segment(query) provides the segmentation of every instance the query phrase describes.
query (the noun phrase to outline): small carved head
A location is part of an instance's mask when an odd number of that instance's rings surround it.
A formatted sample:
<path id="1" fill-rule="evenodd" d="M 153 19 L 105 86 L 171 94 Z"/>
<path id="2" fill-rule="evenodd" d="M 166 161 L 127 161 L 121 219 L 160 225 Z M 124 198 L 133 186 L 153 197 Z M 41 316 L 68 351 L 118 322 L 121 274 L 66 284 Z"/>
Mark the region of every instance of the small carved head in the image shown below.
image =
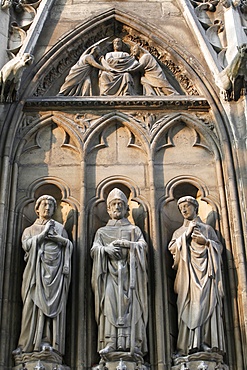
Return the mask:
<path id="1" fill-rule="evenodd" d="M 237 46 L 238 51 L 241 56 L 242 57 L 243 57 L 247 56 L 247 44 L 245 43 L 240 46 Z"/>
<path id="2" fill-rule="evenodd" d="M 91 51 L 91 54 L 95 56 L 100 56 L 101 54 L 101 50 L 99 46 L 94 46 Z"/>
<path id="3" fill-rule="evenodd" d="M 241 0 L 240 7 L 240 11 L 241 9 L 242 14 L 247 15 L 247 0 Z"/>
<path id="4" fill-rule="evenodd" d="M 24 64 L 28 66 L 32 64 L 34 60 L 34 56 L 29 53 L 24 53 L 22 57 L 23 61 Z"/>
<path id="5" fill-rule="evenodd" d="M 114 51 L 121 51 L 123 46 L 123 42 L 122 42 L 121 38 L 115 38 L 113 41 L 113 47 Z"/>
<path id="6" fill-rule="evenodd" d="M 38 216 L 40 216 L 40 208 L 41 204 L 48 203 L 53 205 L 53 210 L 52 208 L 48 216 L 51 216 L 55 212 L 57 205 L 55 198 L 49 195 L 41 195 L 37 200 L 35 204 L 35 211 Z"/>
<path id="7" fill-rule="evenodd" d="M 111 218 L 114 219 L 121 219 L 125 217 L 127 213 L 128 209 L 129 210 L 127 197 L 125 195 L 120 189 L 116 188 L 114 188 L 109 194 L 107 198 L 107 211 Z"/>
<path id="8" fill-rule="evenodd" d="M 189 214 L 192 213 L 198 214 L 198 211 L 199 205 L 197 201 L 194 197 L 190 196 L 183 196 L 185 197 L 181 197 L 178 201 L 177 204 L 181 213 L 182 213 L 184 217 L 189 219 L 193 216 Z M 193 206 L 194 210 L 195 211 L 186 209 L 185 205 L 187 205 L 187 209 L 191 204 Z"/>

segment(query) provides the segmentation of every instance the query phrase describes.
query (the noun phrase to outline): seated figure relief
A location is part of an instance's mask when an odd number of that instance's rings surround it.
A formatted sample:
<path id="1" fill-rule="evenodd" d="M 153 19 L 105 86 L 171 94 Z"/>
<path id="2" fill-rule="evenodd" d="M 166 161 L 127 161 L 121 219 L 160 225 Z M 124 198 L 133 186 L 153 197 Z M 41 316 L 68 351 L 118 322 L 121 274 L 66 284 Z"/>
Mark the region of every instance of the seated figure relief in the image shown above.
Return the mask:
<path id="1" fill-rule="evenodd" d="M 144 95 L 148 96 L 175 95 L 179 94 L 175 89 L 168 81 L 164 71 L 154 57 L 147 51 L 136 44 L 131 49 L 131 54 L 125 50 L 129 47 L 119 38 L 115 38 L 112 42 L 112 51 L 104 52 L 103 42 L 99 42 L 88 49 L 82 55 L 77 63 L 72 67 L 61 88 L 58 95 L 61 96 L 65 95 L 76 96 L 127 96 Z"/>

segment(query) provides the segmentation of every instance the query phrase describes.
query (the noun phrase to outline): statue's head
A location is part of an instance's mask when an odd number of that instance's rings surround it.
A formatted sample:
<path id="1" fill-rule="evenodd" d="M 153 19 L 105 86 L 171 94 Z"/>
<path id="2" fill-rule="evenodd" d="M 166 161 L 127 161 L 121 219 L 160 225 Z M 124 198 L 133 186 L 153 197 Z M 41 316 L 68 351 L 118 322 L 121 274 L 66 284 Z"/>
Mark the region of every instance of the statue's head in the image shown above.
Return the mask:
<path id="1" fill-rule="evenodd" d="M 198 214 L 199 203 L 198 202 L 194 197 L 190 196 L 184 196 L 179 199 L 177 203 L 179 209 L 184 218 L 191 220 Z"/>
<path id="2" fill-rule="evenodd" d="M 121 219 L 125 217 L 127 213 L 128 209 L 128 202 L 127 198 L 123 192 L 119 189 L 118 188 L 114 188 L 109 194 L 107 198 L 107 211 L 111 218 L 114 219 Z"/>
<path id="3" fill-rule="evenodd" d="M 56 209 L 57 205 L 55 198 L 49 195 L 41 195 L 37 200 L 35 204 L 35 211 L 37 215 L 41 218 L 48 219 L 50 219 L 54 213 Z"/>
<path id="4" fill-rule="evenodd" d="M 28 66 L 32 64 L 34 60 L 34 56 L 29 53 L 25 53 L 22 55 L 23 63 Z"/>
<path id="5" fill-rule="evenodd" d="M 142 50 L 141 47 L 137 44 L 136 44 L 132 46 L 131 49 L 131 54 L 134 56 L 138 57 L 140 54 Z"/>
<path id="6" fill-rule="evenodd" d="M 113 41 L 113 49 L 116 51 L 121 51 L 123 46 L 123 42 L 122 42 L 121 38 L 115 38 Z"/>
<path id="7" fill-rule="evenodd" d="M 97 45 L 98 46 L 94 46 L 91 51 L 91 54 L 95 56 L 100 56 L 101 54 L 101 50 L 99 46 Z"/>

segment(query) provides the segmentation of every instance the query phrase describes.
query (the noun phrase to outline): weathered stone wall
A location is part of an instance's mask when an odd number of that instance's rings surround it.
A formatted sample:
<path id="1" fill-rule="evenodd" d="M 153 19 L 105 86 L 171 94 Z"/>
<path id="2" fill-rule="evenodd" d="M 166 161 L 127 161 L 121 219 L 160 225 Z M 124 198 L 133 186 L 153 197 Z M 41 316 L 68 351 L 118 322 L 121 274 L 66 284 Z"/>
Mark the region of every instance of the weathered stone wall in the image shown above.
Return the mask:
<path id="1" fill-rule="evenodd" d="M 224 245 L 223 267 L 225 295 L 224 302 L 224 320 L 227 348 L 225 362 L 231 370 L 245 369 L 247 361 L 245 352 L 246 328 L 246 252 L 245 248 L 247 179 L 246 172 L 246 97 L 242 94 L 238 101 L 224 101 L 215 82 L 215 76 L 222 66 L 234 53 L 229 31 L 218 31 L 219 19 L 229 19 L 229 12 L 221 4 L 215 9 L 198 9 L 188 1 L 173 1 L 151 0 L 141 1 L 57 0 L 53 4 L 43 0 L 39 9 L 43 12 L 34 28 L 30 28 L 20 52 L 31 52 L 35 58 L 34 64 L 25 70 L 20 90 L 20 101 L 1 105 L 1 178 L 0 219 L 2 258 L 0 268 L 1 335 L 0 340 L 0 370 L 11 369 L 13 365 L 12 350 L 16 348 L 19 334 L 22 304 L 20 296 L 22 275 L 24 266 L 20 240 L 23 229 L 32 223 L 35 217 L 33 205 L 38 196 L 46 192 L 52 194 L 59 202 L 56 219 L 65 224 L 74 246 L 72 279 L 68 303 L 67 336 L 65 362 L 73 369 L 88 369 L 100 361 L 96 350 L 97 332 L 90 279 L 92 266 L 90 251 L 95 231 L 107 221 L 105 197 L 115 185 L 124 190 L 130 201 L 130 220 L 141 228 L 149 246 L 149 322 L 148 327 L 149 349 L 146 361 L 154 369 L 171 369 L 172 355 L 176 346 L 177 326 L 176 298 L 173 291 L 174 275 L 171 256 L 166 248 L 173 233 L 182 221 L 175 202 L 182 195 L 192 195 L 199 200 L 201 218 L 213 226 Z M 127 46 L 137 42 L 155 56 L 180 95 L 176 97 L 57 97 L 59 90 L 71 68 L 87 48 L 106 36 L 111 40 L 117 36 L 123 38 Z M 1 10 L 0 16 L 3 26 L 0 32 L 0 44 L 7 48 L 8 22 L 8 10 Z M 242 23 L 237 31 L 233 21 L 242 14 L 234 7 L 231 27 L 236 43 L 244 42 Z M 6 53 L 0 51 L 0 66 L 6 62 Z M 224 55 L 224 49 L 229 45 L 228 53 Z"/>

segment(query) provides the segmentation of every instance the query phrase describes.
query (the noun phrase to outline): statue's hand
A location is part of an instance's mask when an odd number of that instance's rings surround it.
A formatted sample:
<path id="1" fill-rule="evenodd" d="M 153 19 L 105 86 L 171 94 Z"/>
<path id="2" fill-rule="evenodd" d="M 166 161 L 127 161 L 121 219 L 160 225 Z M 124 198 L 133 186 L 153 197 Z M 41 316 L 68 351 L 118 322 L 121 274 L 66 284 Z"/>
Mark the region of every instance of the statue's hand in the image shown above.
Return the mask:
<path id="1" fill-rule="evenodd" d="M 189 236 L 190 238 L 192 234 L 194 230 L 194 229 L 197 225 L 196 221 L 191 221 L 189 224 L 188 228 L 186 232 L 186 237 L 188 240 Z"/>
<path id="2" fill-rule="evenodd" d="M 40 233 L 38 237 L 40 242 L 41 242 L 48 237 L 48 235 L 50 228 L 52 224 L 52 222 L 51 224 L 49 220 L 45 225 L 45 227 L 41 233 Z"/>
<path id="3" fill-rule="evenodd" d="M 53 220 L 49 220 L 45 225 L 44 231 L 46 235 L 47 235 L 50 229 L 53 225 L 54 221 Z"/>
<path id="4" fill-rule="evenodd" d="M 47 239 L 51 240 L 56 243 L 60 243 L 64 245 L 66 244 L 66 239 L 60 235 L 56 233 L 56 231 L 54 231 L 54 232 L 51 236 L 51 234 L 48 234 Z"/>
<path id="5" fill-rule="evenodd" d="M 109 65 L 114 64 L 114 59 L 115 58 L 111 57 L 107 59 L 107 61 Z"/>
<path id="6" fill-rule="evenodd" d="M 69 276 L 69 266 L 65 265 L 63 267 L 62 273 L 67 276 L 68 274 Z"/>
<path id="7" fill-rule="evenodd" d="M 109 255 L 110 258 L 118 260 L 122 259 L 122 251 L 120 246 L 116 245 L 116 247 L 112 242 L 111 244 L 105 247 L 104 248 L 105 252 Z"/>
<path id="8" fill-rule="evenodd" d="M 193 231 L 192 235 L 191 235 L 193 242 L 194 240 L 197 244 L 204 245 L 208 242 L 207 238 L 197 229 L 195 228 Z"/>
<path id="9" fill-rule="evenodd" d="M 118 239 L 114 241 L 111 243 L 115 246 L 118 246 L 122 248 L 130 248 L 131 242 L 127 240 L 122 239 Z"/>

